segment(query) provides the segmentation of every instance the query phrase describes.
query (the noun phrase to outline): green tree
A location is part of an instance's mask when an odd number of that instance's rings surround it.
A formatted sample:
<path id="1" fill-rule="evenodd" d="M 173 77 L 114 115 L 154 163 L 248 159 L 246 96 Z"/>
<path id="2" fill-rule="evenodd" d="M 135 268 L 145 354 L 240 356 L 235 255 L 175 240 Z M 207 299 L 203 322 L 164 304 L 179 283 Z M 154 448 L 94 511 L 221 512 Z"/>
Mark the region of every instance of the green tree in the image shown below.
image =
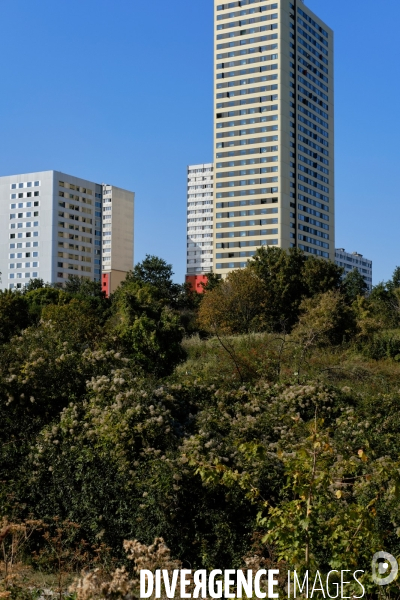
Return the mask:
<path id="1" fill-rule="evenodd" d="M 23 294 L 34 290 L 41 289 L 47 287 L 51 287 L 50 284 L 45 284 L 43 279 L 36 278 L 34 279 L 30 279 L 28 283 L 29 284 L 26 284 L 23 290 Z"/>
<path id="2" fill-rule="evenodd" d="M 146 372 L 162 376 L 169 374 L 177 364 L 183 360 L 185 353 L 181 344 L 184 332 L 179 315 L 170 308 L 166 298 L 160 299 L 160 290 L 152 285 L 130 278 L 115 292 L 113 300 L 114 317 L 111 321 L 120 340 L 126 352 L 131 356 L 143 367 Z"/>
<path id="3" fill-rule="evenodd" d="M 226 278 L 210 291 L 206 291 L 200 307 L 198 320 L 201 327 L 210 333 L 217 334 L 234 334 L 247 333 L 261 330 L 263 313 L 262 307 L 265 300 L 266 290 L 263 282 L 252 269 L 246 269 L 231 271 Z"/>
<path id="4" fill-rule="evenodd" d="M 330 291 L 340 289 L 343 272 L 343 268 L 337 266 L 334 262 L 314 257 L 308 257 L 303 266 L 302 273 L 306 290 L 306 296 L 310 297 Z"/>
<path id="5" fill-rule="evenodd" d="M 349 307 L 344 296 L 338 291 L 330 291 L 320 295 L 310 298 L 304 299 L 300 306 L 301 314 L 298 322 L 293 330 L 293 338 L 299 340 L 303 349 L 314 348 L 329 345 L 337 345 L 352 338 L 356 333 L 356 316 L 351 307 Z"/>
<path id="6" fill-rule="evenodd" d="M 25 297 L 18 291 L 5 290 L 0 292 L 0 344 L 4 344 L 5 342 L 9 341 L 11 337 L 15 335 L 27 327 L 30 323 L 28 304 Z"/>
<path id="7" fill-rule="evenodd" d="M 185 291 L 183 286 L 173 282 L 172 278 L 174 274 L 171 265 L 162 259 L 152 255 L 146 255 L 145 259 L 141 262 L 135 265 L 134 269 L 127 275 L 126 280 L 122 282 L 122 286 L 131 282 L 136 282 L 141 285 L 148 284 L 152 286 L 157 292 L 158 298 L 167 300 L 171 305 L 176 306 L 181 298 Z"/>
<path id="8" fill-rule="evenodd" d="M 189 283 L 184 283 L 182 287 L 182 291 L 177 302 L 176 309 L 180 316 L 181 322 L 187 337 L 199 332 L 197 317 L 198 312 L 202 299 L 202 295 L 195 291 Z"/>
<path id="9" fill-rule="evenodd" d="M 270 246 L 257 249 L 255 257 L 248 263 L 250 267 L 264 283 L 265 295 L 263 303 L 265 322 L 268 328 L 274 331 L 290 330 L 296 322 L 301 301 L 307 290 L 302 273 L 306 259 L 302 252 L 294 248 L 287 252 L 280 248 Z"/>
<path id="10" fill-rule="evenodd" d="M 356 300 L 358 296 L 365 296 L 368 290 L 368 287 L 364 278 L 361 274 L 357 268 L 347 274 L 343 281 L 342 288 L 343 286 L 343 291 L 348 300 L 352 302 Z"/>
<path id="11" fill-rule="evenodd" d="M 72 297 L 61 289 L 58 289 L 51 286 L 35 287 L 35 286 L 26 291 L 25 289 L 24 296 L 29 308 L 29 312 L 33 321 L 37 323 L 40 321 L 44 307 L 51 305 L 60 305 L 68 303 Z"/>
<path id="12" fill-rule="evenodd" d="M 206 284 L 202 284 L 203 288 L 205 292 L 210 291 L 211 291 L 215 288 L 221 283 L 222 279 L 222 278 L 213 272 L 211 272 L 207 274 L 207 280 Z"/>
<path id="13" fill-rule="evenodd" d="M 389 291 L 393 291 L 395 289 L 399 289 L 400 287 L 400 267 L 398 266 L 397 266 L 394 271 L 392 277 L 392 279 L 387 282 L 386 286 Z"/>
<path id="14" fill-rule="evenodd" d="M 69 276 L 64 285 L 64 288 L 67 293 L 73 294 L 77 296 L 84 297 L 94 297 L 103 299 L 105 297 L 105 293 L 102 290 L 100 282 L 91 281 L 84 277 L 80 277 L 76 275 L 69 275 Z"/>
<path id="15" fill-rule="evenodd" d="M 300 305 L 303 298 L 311 297 L 331 291 L 339 289 L 343 270 L 332 262 L 314 257 L 308 257 L 301 251 L 296 248 L 286 251 L 280 248 L 270 246 L 258 249 L 253 259 L 249 263 L 249 267 L 253 269 L 263 281 L 266 289 L 266 296 L 264 302 L 264 318 L 270 329 L 277 331 L 285 330 L 289 332 L 298 319 Z"/>
<path id="16" fill-rule="evenodd" d="M 381 282 L 373 287 L 373 288 L 367 299 L 371 313 L 378 319 L 382 320 L 382 326 L 389 328 L 397 327 L 399 323 L 399 315 L 396 310 L 396 304 L 393 291 L 388 289 L 387 284 Z"/>
<path id="17" fill-rule="evenodd" d="M 42 315 L 42 319 L 44 323 L 50 323 L 63 343 L 70 343 L 77 349 L 85 349 L 91 341 L 93 343 L 100 341 L 101 333 L 101 323 L 97 313 L 93 311 L 89 305 L 83 301 L 76 299 L 72 299 L 68 304 L 60 305 L 49 305 L 43 308 Z"/>

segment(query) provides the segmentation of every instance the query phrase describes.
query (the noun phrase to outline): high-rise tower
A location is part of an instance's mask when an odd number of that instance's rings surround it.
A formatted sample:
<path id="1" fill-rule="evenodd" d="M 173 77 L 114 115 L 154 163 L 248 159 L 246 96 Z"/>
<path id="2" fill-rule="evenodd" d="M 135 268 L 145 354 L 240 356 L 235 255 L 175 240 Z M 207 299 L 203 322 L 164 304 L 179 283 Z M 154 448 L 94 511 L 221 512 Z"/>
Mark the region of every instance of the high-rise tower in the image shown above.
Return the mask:
<path id="1" fill-rule="evenodd" d="M 214 272 L 223 275 L 233 269 L 246 266 L 247 261 L 259 246 L 275 245 L 286 249 L 295 246 L 309 254 L 335 260 L 334 217 L 334 99 L 333 60 L 334 46 L 333 31 L 300 0 L 281 0 L 274 2 L 263 0 L 243 0 L 225 3 L 215 0 L 214 150 L 215 154 L 214 247 Z"/>

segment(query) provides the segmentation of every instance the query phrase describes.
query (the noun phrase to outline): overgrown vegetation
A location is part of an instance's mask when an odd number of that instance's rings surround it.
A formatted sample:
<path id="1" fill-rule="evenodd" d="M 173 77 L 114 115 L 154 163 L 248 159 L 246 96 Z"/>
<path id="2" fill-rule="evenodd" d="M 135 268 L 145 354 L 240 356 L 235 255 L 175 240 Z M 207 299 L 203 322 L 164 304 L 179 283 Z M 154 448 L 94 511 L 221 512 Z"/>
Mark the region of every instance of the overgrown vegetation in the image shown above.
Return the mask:
<path id="1" fill-rule="evenodd" d="M 396 269 L 392 281 L 378 285 L 369 296 L 358 271 L 342 279 L 342 270 L 331 263 L 272 248 L 259 250 L 247 268 L 230 274 L 224 281 L 211 277 L 203 295 L 193 294 L 187 286 L 173 284 L 171 267 L 159 258 L 149 256 L 133 270 L 110 299 L 104 297 L 98 285 L 72 277 L 62 290 L 34 280 L 23 292 L 0 292 L 0 548 L 2 597 L 33 597 L 28 588 L 36 589 L 35 573 L 53 577 L 51 588 L 61 595 L 81 569 L 91 572 L 73 588 L 82 600 L 92 597 L 132 597 L 136 590 L 135 565 L 157 568 L 263 568 L 267 565 L 299 570 L 364 569 L 363 583 L 372 598 L 378 597 L 370 576 L 371 555 L 383 549 L 400 556 L 400 269 Z"/>

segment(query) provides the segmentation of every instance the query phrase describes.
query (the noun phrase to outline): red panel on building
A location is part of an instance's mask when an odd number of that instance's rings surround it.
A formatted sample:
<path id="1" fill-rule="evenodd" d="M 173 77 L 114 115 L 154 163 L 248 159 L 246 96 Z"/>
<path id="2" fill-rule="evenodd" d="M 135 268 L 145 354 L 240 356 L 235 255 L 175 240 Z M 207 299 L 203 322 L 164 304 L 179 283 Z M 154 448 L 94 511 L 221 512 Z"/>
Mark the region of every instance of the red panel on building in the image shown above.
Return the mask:
<path id="1" fill-rule="evenodd" d="M 203 293 L 204 291 L 202 283 L 203 284 L 207 284 L 208 279 L 206 275 L 186 275 L 186 283 L 190 284 L 193 290 L 199 293 Z"/>
<path id="2" fill-rule="evenodd" d="M 110 295 L 110 278 L 111 274 L 109 273 L 103 273 L 102 276 L 102 291 L 105 292 L 107 299 Z"/>

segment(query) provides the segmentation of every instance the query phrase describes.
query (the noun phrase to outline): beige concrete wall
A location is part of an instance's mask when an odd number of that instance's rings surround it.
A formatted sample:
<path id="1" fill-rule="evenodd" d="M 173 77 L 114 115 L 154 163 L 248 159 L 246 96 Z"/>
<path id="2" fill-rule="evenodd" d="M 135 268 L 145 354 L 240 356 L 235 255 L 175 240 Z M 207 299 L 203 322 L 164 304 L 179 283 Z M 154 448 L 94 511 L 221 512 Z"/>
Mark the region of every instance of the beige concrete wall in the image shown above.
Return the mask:
<path id="1" fill-rule="evenodd" d="M 114 293 L 121 283 L 125 280 L 127 273 L 126 271 L 111 270 L 110 275 L 110 293 Z"/>
<path id="2" fill-rule="evenodd" d="M 111 271 L 122 271 L 127 272 L 133 268 L 134 258 L 134 200 L 135 194 L 112 185 L 112 200 L 111 255 Z"/>

